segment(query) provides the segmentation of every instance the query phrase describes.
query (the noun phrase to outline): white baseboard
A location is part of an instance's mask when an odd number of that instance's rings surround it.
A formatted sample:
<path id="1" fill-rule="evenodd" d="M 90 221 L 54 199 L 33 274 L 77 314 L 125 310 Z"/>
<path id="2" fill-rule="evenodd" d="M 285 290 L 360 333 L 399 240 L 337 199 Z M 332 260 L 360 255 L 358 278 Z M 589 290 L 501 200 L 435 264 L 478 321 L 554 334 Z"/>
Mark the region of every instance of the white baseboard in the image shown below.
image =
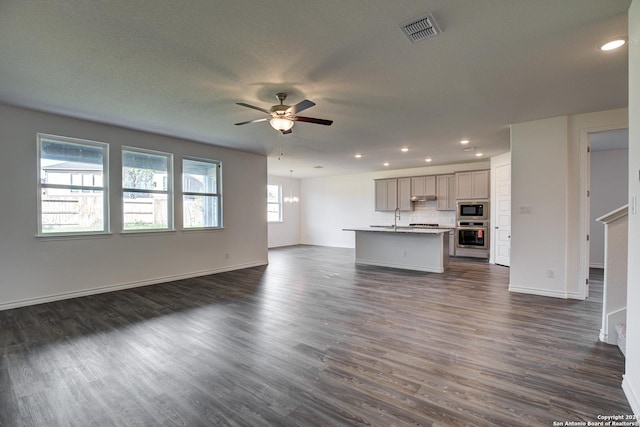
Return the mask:
<path id="1" fill-rule="evenodd" d="M 622 388 L 625 395 L 632 410 L 637 417 L 640 417 L 640 400 L 639 398 L 640 394 L 640 390 L 633 384 L 631 382 L 628 375 L 623 375 Z"/>
<path id="2" fill-rule="evenodd" d="M 600 329 L 599 338 L 600 341 L 605 343 L 610 344 L 608 341 L 609 338 L 608 335 L 607 331 L 604 327 Z"/>
<path id="3" fill-rule="evenodd" d="M 511 292 L 522 293 L 543 296 L 558 298 L 564 299 L 568 299 L 569 295 L 565 292 L 554 291 L 550 290 L 543 290 L 535 288 L 531 288 L 511 285 L 510 283 L 508 290 Z"/>
<path id="4" fill-rule="evenodd" d="M 26 299 L 4 303 L 0 303 L 0 311 L 27 306 L 80 297 L 116 291 L 168 282 L 230 271 L 259 266 L 268 264 L 268 260 L 263 260 L 249 263 L 239 264 L 212 269 L 154 278 L 131 282 L 110 285 L 76 291 Z"/>

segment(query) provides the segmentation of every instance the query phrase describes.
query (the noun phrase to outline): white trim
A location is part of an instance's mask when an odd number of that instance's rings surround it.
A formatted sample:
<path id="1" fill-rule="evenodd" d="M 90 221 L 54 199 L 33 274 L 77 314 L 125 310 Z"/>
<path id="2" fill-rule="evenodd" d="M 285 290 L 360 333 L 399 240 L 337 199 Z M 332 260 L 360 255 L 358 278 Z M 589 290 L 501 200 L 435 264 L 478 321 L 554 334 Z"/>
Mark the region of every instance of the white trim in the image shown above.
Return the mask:
<path id="1" fill-rule="evenodd" d="M 196 277 L 254 267 L 268 265 L 268 260 L 262 260 L 249 263 L 240 264 L 212 269 L 180 274 L 149 279 L 125 283 L 109 285 L 101 287 L 71 292 L 57 294 L 41 297 L 31 298 L 0 304 L 0 311 L 33 305 L 80 297 L 145 286 L 163 283 Z"/>
<path id="2" fill-rule="evenodd" d="M 121 191 L 120 198 L 124 201 L 124 194 L 128 192 L 146 194 L 155 194 L 166 195 L 167 199 L 167 228 L 155 228 L 146 230 L 130 229 L 125 229 L 125 221 L 124 202 L 122 202 L 121 222 L 122 220 L 121 233 L 147 231 L 175 231 L 175 209 L 174 168 L 174 154 L 162 151 L 140 148 L 129 146 L 122 146 L 120 150 L 121 171 L 120 175 L 121 183 Z M 124 188 L 124 181 L 122 174 L 125 168 L 125 164 L 124 160 L 125 152 L 146 154 L 152 156 L 161 157 L 165 157 L 167 162 L 167 190 L 152 190 L 129 188 Z"/>
<path id="3" fill-rule="evenodd" d="M 604 269 L 605 268 L 604 263 L 590 263 L 590 268 Z"/>
<path id="4" fill-rule="evenodd" d="M 640 417 L 640 399 L 638 398 L 639 394 L 636 390 L 640 391 L 635 387 L 631 384 L 629 375 L 623 375 L 622 388 L 624 392 L 630 406 L 632 410 L 636 416 Z"/>
<path id="5" fill-rule="evenodd" d="M 283 223 L 283 193 L 283 185 L 279 183 L 275 184 L 267 183 L 267 212 L 270 205 L 278 205 L 279 213 L 279 219 L 274 221 L 267 219 L 267 223 Z M 269 202 L 268 197 L 269 186 L 278 187 L 278 202 Z"/>
<path id="6" fill-rule="evenodd" d="M 617 345 L 618 341 L 617 333 L 615 329 L 617 324 L 626 322 L 627 314 L 627 307 L 623 307 L 608 313 L 603 313 L 602 327 L 600 331 L 600 341 L 613 345 Z"/>
<path id="7" fill-rule="evenodd" d="M 626 204 L 618 208 L 608 213 L 606 213 L 595 220 L 606 224 L 611 223 L 628 216 L 628 204 Z"/>
<path id="8" fill-rule="evenodd" d="M 497 234 L 495 230 L 497 225 L 497 179 L 496 181 L 498 167 L 511 166 L 511 151 L 491 158 L 491 164 L 490 183 L 491 187 L 490 196 L 490 216 L 491 220 L 489 230 L 489 264 L 495 264 Z"/>
<path id="9" fill-rule="evenodd" d="M 569 295 L 565 292 L 552 291 L 548 291 L 542 290 L 538 288 L 534 288 L 515 286 L 510 283 L 508 290 L 511 292 L 528 294 L 535 295 L 550 297 L 565 299 L 570 299 Z"/>
<path id="10" fill-rule="evenodd" d="M 180 215 L 182 224 L 180 228 L 183 230 L 194 230 L 221 229 L 223 226 L 223 220 L 222 216 L 223 212 L 222 203 L 223 205 L 222 188 L 222 161 L 197 157 L 183 156 L 180 163 L 180 181 L 181 195 L 179 204 L 181 215 Z M 185 196 L 193 196 L 210 197 L 217 198 L 217 207 L 216 218 L 217 226 L 191 227 L 185 226 L 184 213 L 184 204 Z M 185 162 L 196 162 L 211 165 L 215 168 L 216 193 L 207 192 L 185 191 L 184 187 L 185 175 L 184 169 L 185 167 Z"/>
<path id="11" fill-rule="evenodd" d="M 110 158 L 109 143 L 43 133 L 36 133 L 37 157 L 37 221 L 36 238 L 46 238 L 50 236 L 82 236 L 111 233 L 110 202 Z M 47 185 L 42 183 L 42 140 L 49 140 L 62 143 L 94 147 L 102 150 L 103 159 L 101 172 L 103 185 L 100 187 L 91 187 L 77 186 L 79 189 L 83 189 L 98 190 L 103 192 L 103 229 L 97 231 L 57 232 L 43 233 L 42 228 L 42 192 L 43 188 L 55 188 L 68 189 L 76 186 L 68 185 Z"/>

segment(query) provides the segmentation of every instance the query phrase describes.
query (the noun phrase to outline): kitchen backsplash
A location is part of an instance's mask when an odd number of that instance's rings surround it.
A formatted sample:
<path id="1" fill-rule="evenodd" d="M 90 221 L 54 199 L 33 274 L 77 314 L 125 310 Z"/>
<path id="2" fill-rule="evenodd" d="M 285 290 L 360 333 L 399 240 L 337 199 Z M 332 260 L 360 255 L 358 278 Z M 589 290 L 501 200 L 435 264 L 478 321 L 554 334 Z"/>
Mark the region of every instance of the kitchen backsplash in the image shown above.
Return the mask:
<path id="1" fill-rule="evenodd" d="M 411 223 L 432 223 L 447 226 L 455 226 L 456 218 L 455 211 L 437 211 L 435 200 L 427 202 L 420 202 L 414 203 L 414 210 L 410 212 L 401 212 L 398 225 L 408 225 Z M 376 222 L 370 225 L 388 225 L 394 223 L 394 212 L 376 212 L 374 217 Z"/>

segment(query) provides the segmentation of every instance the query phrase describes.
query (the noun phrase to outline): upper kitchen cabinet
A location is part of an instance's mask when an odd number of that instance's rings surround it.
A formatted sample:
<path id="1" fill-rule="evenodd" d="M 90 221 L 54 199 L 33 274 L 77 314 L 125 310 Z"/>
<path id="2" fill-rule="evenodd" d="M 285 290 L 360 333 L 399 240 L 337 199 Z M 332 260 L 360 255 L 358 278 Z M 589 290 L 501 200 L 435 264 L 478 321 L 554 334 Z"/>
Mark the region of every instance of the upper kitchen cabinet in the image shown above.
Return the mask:
<path id="1" fill-rule="evenodd" d="M 455 175 L 440 175 L 436 177 L 436 209 L 442 211 L 455 211 L 456 196 Z"/>
<path id="2" fill-rule="evenodd" d="M 397 205 L 397 179 L 385 179 L 381 180 L 375 180 L 375 211 L 392 211 L 396 209 Z"/>
<path id="3" fill-rule="evenodd" d="M 398 178 L 398 206 L 401 211 L 409 211 L 413 210 L 413 206 L 411 202 L 411 178 Z"/>
<path id="4" fill-rule="evenodd" d="M 415 177 L 411 178 L 411 197 L 430 196 L 436 196 L 436 176 L 422 176 L 420 177 Z"/>
<path id="5" fill-rule="evenodd" d="M 455 174 L 456 198 L 461 200 L 470 199 L 489 199 L 490 174 L 490 170 L 479 170 L 481 171 L 459 172 Z"/>
<path id="6" fill-rule="evenodd" d="M 411 178 L 393 178 L 391 179 L 385 179 L 375 180 L 375 211 L 394 211 L 397 207 L 402 211 L 409 211 L 413 209 L 410 201 L 411 189 Z"/>

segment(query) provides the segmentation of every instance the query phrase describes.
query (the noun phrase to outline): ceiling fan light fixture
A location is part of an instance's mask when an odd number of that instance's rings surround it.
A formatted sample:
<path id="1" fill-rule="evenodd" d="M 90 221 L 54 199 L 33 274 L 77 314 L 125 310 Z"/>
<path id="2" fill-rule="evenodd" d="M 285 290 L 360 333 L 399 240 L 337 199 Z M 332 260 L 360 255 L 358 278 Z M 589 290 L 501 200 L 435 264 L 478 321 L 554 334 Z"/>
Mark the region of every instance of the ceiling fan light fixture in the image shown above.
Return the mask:
<path id="1" fill-rule="evenodd" d="M 294 125 L 294 121 L 287 118 L 279 117 L 275 117 L 269 120 L 270 124 L 275 130 L 277 130 L 283 132 L 289 131 L 293 126 Z"/>

